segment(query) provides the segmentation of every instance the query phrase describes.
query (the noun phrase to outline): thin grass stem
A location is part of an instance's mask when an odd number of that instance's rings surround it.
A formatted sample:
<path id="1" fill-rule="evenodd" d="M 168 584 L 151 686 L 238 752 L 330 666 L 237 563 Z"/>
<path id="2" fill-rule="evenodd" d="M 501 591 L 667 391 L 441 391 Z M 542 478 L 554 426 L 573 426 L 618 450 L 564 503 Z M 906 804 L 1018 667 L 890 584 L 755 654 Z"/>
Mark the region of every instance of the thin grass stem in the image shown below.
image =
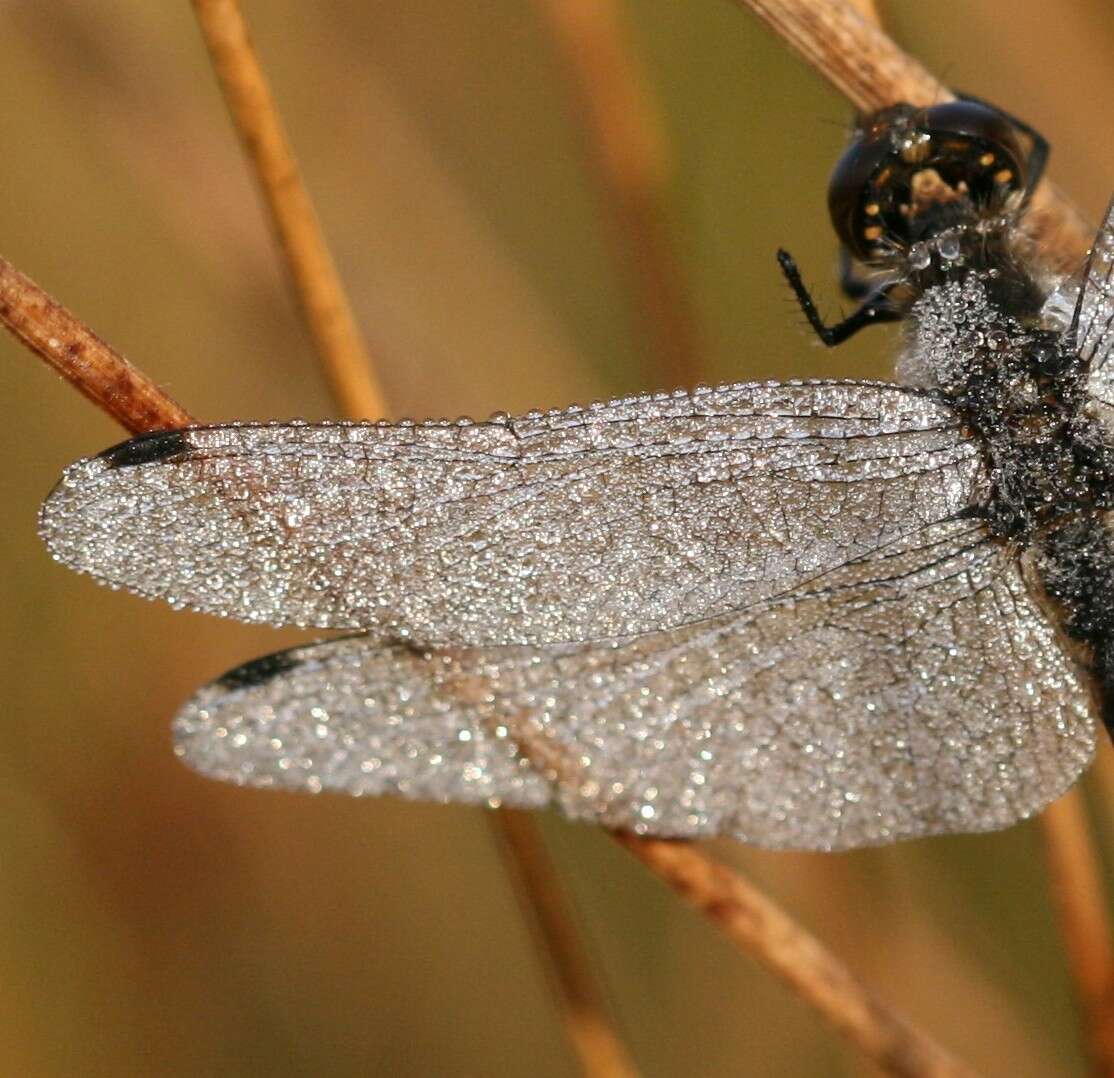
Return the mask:
<path id="1" fill-rule="evenodd" d="M 6 260 L 0 257 L 0 323 L 89 400 L 132 434 L 189 426 L 193 421 L 189 414 L 145 375 L 36 284 Z"/>
<path id="2" fill-rule="evenodd" d="M 885 1073 L 906 1078 L 955 1078 L 976 1073 L 859 982 L 839 959 L 762 892 L 740 874 L 715 861 L 687 843 L 616 834 L 615 838 L 684 900 L 716 925 L 725 936 L 774 974 Z"/>
<path id="3" fill-rule="evenodd" d="M 1043 812 L 1038 822 L 1041 845 L 1047 869 L 1049 890 L 1080 1014 L 1084 1046 L 1094 1075 L 1114 1076 L 1114 956 L 1112 952 L 1110 920 L 1100 864 L 1085 803 L 1078 786 Z"/>
<path id="4" fill-rule="evenodd" d="M 610 1016 L 613 1009 L 575 923 L 552 862 L 539 838 L 537 824 L 527 813 L 510 809 L 491 813 L 493 831 L 510 849 L 509 863 L 525 917 L 535 934 L 539 951 L 561 958 L 549 964 L 549 972 L 559 980 L 553 993 L 562 1008 L 565 1027 L 579 1055 L 584 1073 L 592 1078 L 635 1078 L 637 1069 Z"/>
<path id="5" fill-rule="evenodd" d="M 261 189 L 307 324 L 333 393 L 349 415 L 366 419 L 381 417 L 387 411 L 380 385 L 322 232 L 275 103 L 274 97 L 250 38 L 247 26 L 236 0 L 191 0 L 226 102 Z"/>

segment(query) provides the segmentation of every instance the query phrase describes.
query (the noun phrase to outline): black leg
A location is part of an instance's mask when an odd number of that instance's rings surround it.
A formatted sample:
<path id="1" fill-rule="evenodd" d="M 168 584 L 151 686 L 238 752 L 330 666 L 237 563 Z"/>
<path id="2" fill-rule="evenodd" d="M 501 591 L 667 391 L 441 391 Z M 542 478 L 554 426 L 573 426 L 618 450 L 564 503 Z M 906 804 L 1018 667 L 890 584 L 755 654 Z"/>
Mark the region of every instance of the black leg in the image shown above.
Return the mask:
<path id="1" fill-rule="evenodd" d="M 807 289 L 802 280 L 796 263 L 784 249 L 778 251 L 779 264 L 808 322 L 822 342 L 829 347 L 838 345 L 868 325 L 899 320 L 903 315 L 889 304 L 887 295 L 895 282 L 885 282 L 872 292 L 858 309 L 849 316 L 833 326 L 828 326 L 823 322 Z"/>

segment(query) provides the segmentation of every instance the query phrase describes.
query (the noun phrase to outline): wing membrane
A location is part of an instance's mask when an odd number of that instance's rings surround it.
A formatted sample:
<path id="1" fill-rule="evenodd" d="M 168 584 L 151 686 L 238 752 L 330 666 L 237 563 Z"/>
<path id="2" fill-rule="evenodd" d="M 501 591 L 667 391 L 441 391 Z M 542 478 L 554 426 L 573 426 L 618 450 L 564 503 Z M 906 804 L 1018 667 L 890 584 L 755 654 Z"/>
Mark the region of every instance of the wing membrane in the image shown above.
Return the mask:
<path id="1" fill-rule="evenodd" d="M 1114 363 L 1109 362 L 1114 351 L 1114 201 L 1108 208 L 1080 274 L 1053 292 L 1046 308 L 1055 320 L 1074 327 L 1077 352 L 1089 365 L 1088 390 L 1091 396 L 1114 408 Z"/>
<path id="2" fill-rule="evenodd" d="M 1091 362 L 1093 368 L 1106 365 L 1114 348 L 1114 203 L 1112 203 L 1097 234 L 1085 266 L 1085 271 L 1077 332 L 1077 341 L 1081 356 Z"/>
<path id="3" fill-rule="evenodd" d="M 743 385 L 623 400 L 583 409 L 464 424 L 247 425 L 201 428 L 138 439 L 71 467 L 44 506 L 40 528 L 55 557 L 110 584 L 180 605 L 251 621 L 368 629 L 381 640 L 411 638 L 427 644 L 472 645 L 596 640 L 674 627 L 741 608 L 982 498 L 986 482 L 975 446 L 960 436 L 953 412 L 915 390 L 868 382 Z"/>
<path id="4" fill-rule="evenodd" d="M 926 526 L 741 612 L 621 642 L 544 648 L 380 649 L 362 635 L 297 650 L 243 669 L 204 689 L 176 720 L 177 753 L 212 777 L 240 783 L 473 803 L 494 800 L 521 806 L 556 805 L 569 816 L 648 833 L 681 836 L 724 834 L 773 848 L 840 849 L 935 833 L 999 829 L 1038 810 L 1071 785 L 1092 754 L 1094 733 L 1088 692 L 1025 588 L 1018 566 L 975 522 L 954 519 Z"/>

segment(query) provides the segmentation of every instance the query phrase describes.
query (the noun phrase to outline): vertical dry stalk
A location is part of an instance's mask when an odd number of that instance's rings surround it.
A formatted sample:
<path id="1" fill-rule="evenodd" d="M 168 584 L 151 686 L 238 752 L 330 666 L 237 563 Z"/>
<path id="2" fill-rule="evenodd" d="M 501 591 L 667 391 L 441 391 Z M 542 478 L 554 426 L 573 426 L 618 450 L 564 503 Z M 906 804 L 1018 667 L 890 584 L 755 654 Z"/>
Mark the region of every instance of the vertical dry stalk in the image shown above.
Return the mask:
<path id="1" fill-rule="evenodd" d="M 543 847 L 538 841 L 536 823 L 523 811 L 505 809 L 492 814 L 495 828 L 503 841 L 511 844 L 515 855 L 510 859 L 524 912 L 528 922 L 541 937 L 539 947 L 546 952 L 566 956 L 561 968 L 550 970 L 561 978 L 556 995 L 563 1008 L 566 1028 L 577 1049 L 587 1074 L 610 1078 L 633 1078 L 638 1072 L 624 1044 L 606 1018 L 611 1009 L 580 936 L 576 933 L 562 897 L 562 886 Z"/>
<path id="2" fill-rule="evenodd" d="M 586 1078 L 634 1078 L 638 1072 L 612 1019 L 610 1004 L 596 977 L 596 972 L 536 823 L 524 814 L 503 809 L 490 812 L 487 817 L 508 876 L 514 885 L 521 906 L 550 979 L 557 1008 Z"/>
<path id="3" fill-rule="evenodd" d="M 877 3 L 873 0 L 848 0 L 859 14 L 865 19 L 881 26 L 881 18 Z"/>
<path id="4" fill-rule="evenodd" d="M 634 1078 L 638 1072 L 612 1017 L 608 999 L 597 979 L 596 972 L 536 823 L 524 814 L 502 809 L 488 813 L 487 820 L 503 858 L 504 868 L 513 884 L 540 954 L 548 960 L 544 963 L 567 1034 L 587 1078 Z"/>
<path id="5" fill-rule="evenodd" d="M 581 120 L 580 125 L 606 216 L 610 218 L 613 245 L 634 291 L 634 322 L 643 337 L 655 388 L 666 389 L 693 385 L 698 380 L 699 352 L 693 311 L 671 233 L 666 207 L 669 178 L 668 154 L 646 81 L 624 32 L 621 10 L 615 0 L 539 0 L 539 8 L 553 34 Z"/>
<path id="6" fill-rule="evenodd" d="M 1081 792 L 1077 788 L 1045 810 L 1040 819 L 1041 844 L 1048 872 L 1050 892 L 1080 1010 L 1085 1046 L 1095 1075 L 1114 1076 L 1114 958 L 1111 947 L 1110 925 L 1100 866 Z"/>
<path id="7" fill-rule="evenodd" d="M 335 399 L 349 419 L 371 419 L 388 410 L 308 194 L 303 184 L 277 108 L 236 0 L 192 0 L 228 105 L 280 237 L 282 251 Z M 566 1028 L 586 1076 L 602 1078 L 636 1073 L 610 1019 L 604 996 L 593 982 L 593 970 L 535 824 L 529 819 L 510 820 L 499 811 L 488 817 L 504 864 L 526 908 L 540 952 L 544 956 Z"/>
<path id="8" fill-rule="evenodd" d="M 308 325 L 334 394 L 349 413 L 367 419 L 379 417 L 386 411 L 381 391 L 301 176 L 236 0 L 191 0 L 229 109 L 260 184 Z"/>

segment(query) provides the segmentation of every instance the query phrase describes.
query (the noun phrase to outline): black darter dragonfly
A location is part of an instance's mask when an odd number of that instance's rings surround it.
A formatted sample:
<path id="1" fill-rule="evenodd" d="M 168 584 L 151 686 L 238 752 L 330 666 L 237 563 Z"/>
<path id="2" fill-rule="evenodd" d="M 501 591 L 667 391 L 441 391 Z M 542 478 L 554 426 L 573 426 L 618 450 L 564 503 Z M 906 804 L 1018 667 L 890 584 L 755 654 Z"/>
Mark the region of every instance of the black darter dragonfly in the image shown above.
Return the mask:
<path id="1" fill-rule="evenodd" d="M 735 384 L 474 422 L 234 424 L 144 435 L 70 466 L 42 509 L 41 532 L 55 558 L 112 586 L 243 621 L 351 630 L 349 635 L 251 661 L 200 690 L 174 720 L 177 755 L 217 779 L 255 786 L 559 809 L 571 817 L 660 836 L 730 835 L 768 847 L 839 850 L 935 833 L 997 829 L 1036 812 L 1073 783 L 1092 755 L 1097 720 L 1114 714 L 1114 363 L 1114 216 L 1107 216 L 1080 277 L 1060 283 L 1042 270 L 1024 230 L 1025 209 L 1048 148 L 1027 126 L 975 100 L 919 109 L 900 104 L 863 120 L 832 180 L 831 214 L 845 251 L 845 285 L 863 304 L 838 326 L 824 326 L 789 255 L 780 261 L 815 330 L 831 345 L 873 321 L 905 320 L 897 384 L 841 381 Z"/>

